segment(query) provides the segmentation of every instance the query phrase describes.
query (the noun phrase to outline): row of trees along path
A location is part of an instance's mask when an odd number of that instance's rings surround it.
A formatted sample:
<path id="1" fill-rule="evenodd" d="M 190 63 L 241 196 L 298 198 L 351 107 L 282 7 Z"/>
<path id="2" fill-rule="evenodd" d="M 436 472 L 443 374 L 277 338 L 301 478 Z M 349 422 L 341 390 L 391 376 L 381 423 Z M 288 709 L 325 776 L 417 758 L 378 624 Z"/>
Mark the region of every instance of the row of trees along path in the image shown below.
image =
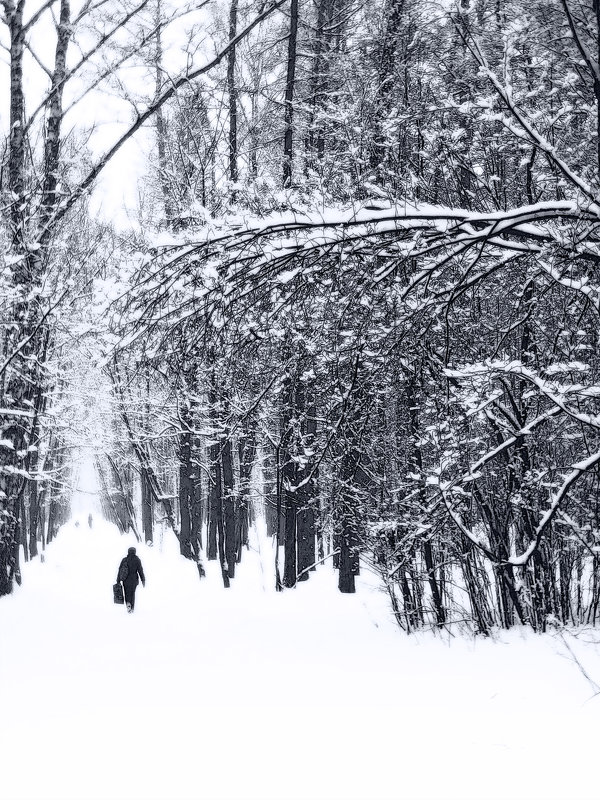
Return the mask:
<path id="1" fill-rule="evenodd" d="M 374 3 L 292 0 L 262 4 L 215 3 L 201 10 L 214 38 L 211 56 L 172 75 L 167 30 L 195 7 L 172 9 L 165 0 L 129 3 L 109 15 L 88 3 L 48 2 L 26 19 L 24 2 L 2 2 L 10 50 L 11 124 L 3 183 L 7 209 L 2 341 L 2 446 L 0 450 L 0 593 L 7 594 L 19 576 L 18 554 L 35 555 L 39 540 L 52 537 L 60 520 L 73 436 L 68 414 L 84 364 L 96 365 L 95 416 L 101 415 L 104 445 L 96 455 L 106 517 L 151 542 L 156 524 L 171 531 L 202 577 L 204 560 L 218 560 L 224 586 L 231 587 L 253 524 L 264 524 L 274 546 L 273 580 L 282 590 L 308 579 L 318 562 L 334 560 L 341 592 L 353 592 L 360 561 L 381 573 L 398 623 L 405 629 L 464 622 L 485 634 L 496 625 L 596 624 L 600 599 L 598 385 L 600 85 L 598 2 L 465 0 L 446 10 L 426 1 L 378 0 Z M 92 218 L 86 195 L 122 145 L 142 130 L 154 151 L 139 212 L 143 224 L 124 232 Z M 78 142 L 64 129 L 66 87 L 96 89 L 103 81 L 124 91 L 136 108 L 132 123 L 97 160 L 78 156 Z M 31 31 L 52 19 L 56 48 L 45 95 L 33 112 L 24 101 L 24 69 L 41 68 Z M 152 95 L 142 103 L 121 70 L 132 57 Z"/>

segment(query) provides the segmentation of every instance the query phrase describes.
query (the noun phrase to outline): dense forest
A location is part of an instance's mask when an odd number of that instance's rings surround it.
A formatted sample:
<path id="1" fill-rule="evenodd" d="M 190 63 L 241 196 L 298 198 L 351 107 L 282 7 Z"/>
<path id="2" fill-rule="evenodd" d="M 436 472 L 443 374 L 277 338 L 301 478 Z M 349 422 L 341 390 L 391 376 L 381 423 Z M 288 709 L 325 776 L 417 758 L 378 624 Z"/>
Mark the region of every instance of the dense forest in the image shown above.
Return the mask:
<path id="1" fill-rule="evenodd" d="M 497 627 L 597 624 L 600 617 L 600 281 L 600 2 L 584 0 L 305 0 L 123 1 L 2 0 L 3 122 L 0 300 L 0 596 L 20 582 L 20 560 L 36 557 L 66 520 L 77 460 L 93 454 L 105 518 L 149 543 L 161 531 L 178 538 L 181 555 L 196 562 L 201 579 L 207 559 L 220 562 L 223 586 L 234 590 L 252 525 L 264 525 L 273 545 L 273 583 L 287 592 L 321 563 L 334 562 L 341 592 L 353 593 L 359 568 L 375 569 L 383 579 L 397 623 L 405 630 L 458 623 L 485 634 Z M 128 226 L 95 212 L 94 189 L 125 147 L 137 142 L 147 161 Z M 114 138 L 99 148 L 97 110 L 104 106 L 121 121 Z"/>

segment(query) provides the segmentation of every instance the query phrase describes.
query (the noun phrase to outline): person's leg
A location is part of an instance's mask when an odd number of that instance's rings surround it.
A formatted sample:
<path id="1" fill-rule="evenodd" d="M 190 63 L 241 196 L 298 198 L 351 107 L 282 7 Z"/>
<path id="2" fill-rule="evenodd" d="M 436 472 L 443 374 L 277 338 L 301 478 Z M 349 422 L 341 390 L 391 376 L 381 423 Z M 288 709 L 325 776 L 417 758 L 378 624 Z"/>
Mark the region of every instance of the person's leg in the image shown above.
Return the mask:
<path id="1" fill-rule="evenodd" d="M 130 614 L 133 610 L 134 602 L 135 587 L 132 587 L 126 583 L 124 583 L 124 590 L 125 602 L 127 610 Z"/>

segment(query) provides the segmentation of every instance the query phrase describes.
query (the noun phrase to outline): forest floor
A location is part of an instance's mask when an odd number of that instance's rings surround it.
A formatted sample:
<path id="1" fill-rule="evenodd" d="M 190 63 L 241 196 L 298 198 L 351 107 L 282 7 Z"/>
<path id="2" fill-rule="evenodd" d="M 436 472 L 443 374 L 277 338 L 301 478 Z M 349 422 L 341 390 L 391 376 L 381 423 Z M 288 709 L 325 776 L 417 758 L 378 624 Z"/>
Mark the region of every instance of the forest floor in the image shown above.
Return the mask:
<path id="1" fill-rule="evenodd" d="M 137 546 L 147 575 L 147 588 L 138 588 L 134 615 L 112 604 L 112 586 L 120 559 L 134 542 L 98 519 L 90 530 L 84 516 L 79 527 L 69 523 L 46 551 L 44 560 L 25 565 L 23 586 L 0 602 L 0 795 L 3 800 L 420 800 L 579 800 L 597 798 L 600 700 L 593 682 L 600 683 L 600 631 L 537 635 L 520 629 L 486 639 L 428 632 L 406 637 L 393 622 L 385 596 L 374 577 L 365 572 L 355 596 L 339 595 L 331 567 L 323 566 L 296 590 L 275 594 L 272 584 L 272 552 L 266 543 L 247 553 L 230 590 L 224 591 L 214 564 L 208 564 L 208 579 L 199 581 L 195 566 L 179 557 L 172 536 L 150 548 Z"/>

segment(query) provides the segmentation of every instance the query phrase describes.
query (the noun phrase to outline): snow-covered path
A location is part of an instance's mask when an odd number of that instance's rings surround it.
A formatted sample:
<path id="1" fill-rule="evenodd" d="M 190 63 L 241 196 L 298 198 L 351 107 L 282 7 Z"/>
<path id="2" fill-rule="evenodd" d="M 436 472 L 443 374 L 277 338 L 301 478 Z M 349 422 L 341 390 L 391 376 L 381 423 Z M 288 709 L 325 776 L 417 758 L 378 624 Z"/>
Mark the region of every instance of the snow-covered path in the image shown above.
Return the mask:
<path id="1" fill-rule="evenodd" d="M 147 589 L 138 588 L 136 613 L 130 616 L 112 603 L 111 588 L 119 561 L 132 541 L 97 522 L 94 528 L 67 526 L 46 552 L 46 562 L 26 565 L 24 587 L 0 602 L 0 799 L 5 800 L 223 800 L 401 800 L 520 800 L 578 800 L 598 798 L 597 755 L 600 742 L 600 701 L 559 638 L 515 632 L 496 641 L 399 634 L 389 617 L 385 596 L 368 580 L 355 597 L 338 595 L 330 568 L 324 568 L 296 590 L 276 595 L 257 555 L 250 553 L 229 592 L 222 589 L 216 572 L 200 583 L 194 565 L 180 559 L 169 539 L 161 549 L 137 546 L 147 575 Z M 597 645 L 569 640 L 587 673 L 600 683 L 600 653 Z"/>

